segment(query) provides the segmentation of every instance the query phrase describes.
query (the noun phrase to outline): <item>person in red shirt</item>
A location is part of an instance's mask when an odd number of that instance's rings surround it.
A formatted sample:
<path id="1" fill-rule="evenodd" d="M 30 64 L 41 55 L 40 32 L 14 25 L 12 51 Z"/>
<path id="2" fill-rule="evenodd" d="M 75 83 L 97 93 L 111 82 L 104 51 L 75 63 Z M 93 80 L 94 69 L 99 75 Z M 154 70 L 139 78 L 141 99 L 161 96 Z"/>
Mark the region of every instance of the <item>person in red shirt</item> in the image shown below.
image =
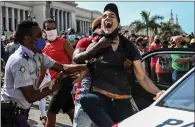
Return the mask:
<path id="1" fill-rule="evenodd" d="M 154 82 L 157 81 L 156 72 L 155 74 L 155 69 L 158 58 L 158 56 L 155 56 L 151 57 L 151 77 Z M 153 51 L 161 48 L 162 47 L 161 42 L 159 38 L 160 37 L 156 35 L 154 39 L 154 43 L 153 41 L 149 48 L 149 51 Z"/>
<path id="2" fill-rule="evenodd" d="M 76 89 L 75 94 L 75 114 L 74 118 L 73 127 L 96 127 L 96 126 L 91 120 L 88 115 L 84 112 L 79 102 L 82 97 L 89 93 L 89 91 L 91 84 L 91 80 L 89 75 L 87 75 L 82 81 L 75 84 Z M 84 51 L 86 51 L 89 45 L 93 42 L 98 42 L 99 38 L 100 40 L 99 34 L 100 36 L 100 31 L 101 17 L 93 21 L 92 26 L 93 36 L 88 38 L 83 38 L 77 43 L 76 48 L 73 55 L 73 62 L 78 63 L 85 63 L 85 59 L 86 60 L 88 59 L 84 57 L 85 55 Z"/>
<path id="3" fill-rule="evenodd" d="M 45 32 L 47 37 L 46 45 L 43 51 L 43 53 L 50 57 L 56 61 L 62 64 L 70 64 L 72 60 L 73 50 L 73 48 L 70 43 L 66 40 L 57 36 L 57 33 L 55 21 L 52 19 L 48 19 L 44 21 L 43 26 Z M 73 122 L 74 112 L 74 104 L 73 99 L 70 93 L 71 89 L 72 91 L 72 86 L 73 86 L 71 81 L 70 80 L 67 84 L 67 81 L 65 77 L 63 81 L 62 79 L 62 86 L 54 95 L 49 105 L 47 116 L 48 118 L 46 123 L 46 127 L 54 127 L 56 122 L 56 113 L 57 115 L 61 108 L 65 114 L 66 113 L 67 113 Z M 55 79 L 59 77 L 59 73 L 52 70 L 49 70 L 51 75 L 51 80 Z"/>

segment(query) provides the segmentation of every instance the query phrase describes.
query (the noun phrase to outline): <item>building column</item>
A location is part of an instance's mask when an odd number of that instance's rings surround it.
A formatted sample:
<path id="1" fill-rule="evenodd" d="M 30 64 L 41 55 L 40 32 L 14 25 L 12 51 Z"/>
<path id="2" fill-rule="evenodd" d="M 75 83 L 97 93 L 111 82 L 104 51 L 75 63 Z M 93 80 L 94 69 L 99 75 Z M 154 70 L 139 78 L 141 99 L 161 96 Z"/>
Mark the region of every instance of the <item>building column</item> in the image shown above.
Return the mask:
<path id="1" fill-rule="evenodd" d="M 14 8 L 10 9 L 12 10 L 12 30 L 15 31 L 15 17 Z"/>
<path id="2" fill-rule="evenodd" d="M 80 19 L 80 31 L 82 34 L 82 21 Z"/>
<path id="3" fill-rule="evenodd" d="M 83 30 L 85 34 L 85 21 L 83 21 Z"/>
<path id="4" fill-rule="evenodd" d="M 4 27 L 8 32 L 9 30 L 9 22 L 8 11 L 8 7 L 5 7 L 5 11 L 6 15 L 5 14 L 6 21 L 5 19 L 6 28 L 4 25 Z"/>
<path id="5" fill-rule="evenodd" d="M 17 23 L 21 22 L 20 21 L 20 9 L 17 9 Z"/>
<path id="6" fill-rule="evenodd" d="M 54 17 L 52 17 L 54 21 L 55 19 L 55 9 L 53 7 L 52 12 L 52 16 Z"/>
<path id="7" fill-rule="evenodd" d="M 23 12 L 23 20 L 26 20 L 25 14 L 25 10 L 21 11 Z"/>
<path id="8" fill-rule="evenodd" d="M 57 22 L 56 20 L 57 24 L 57 31 L 60 31 L 60 25 L 59 14 L 59 10 L 57 10 Z"/>
<path id="9" fill-rule="evenodd" d="M 2 32 L 3 21 L 3 17 L 2 13 L 3 9 L 2 10 L 1 0 L 0 2 L 0 32 L 1 32 Z M 0 33 L 0 37 L 1 39 L 2 34 Z"/>
<path id="10" fill-rule="evenodd" d="M 64 28 L 64 20 L 63 11 L 61 11 L 61 29 L 63 32 Z"/>
<path id="11" fill-rule="evenodd" d="M 87 33 L 87 22 L 85 20 L 85 33 Z"/>
<path id="12" fill-rule="evenodd" d="M 83 23 L 82 22 L 83 29 L 83 33 L 85 33 L 85 29 L 84 31 L 85 26 L 84 25 L 84 21 L 82 21 Z"/>
<path id="13" fill-rule="evenodd" d="M 3 21 L 3 17 L 2 13 L 3 9 L 1 5 L 1 1 L 0 3 L 0 11 L 1 9 L 0 14 L 0 31 L 2 31 Z M 4 25 L 4 27 L 5 27 L 5 26 Z M 1 36 L 1 35 L 0 34 L 0 36 Z"/>
<path id="14" fill-rule="evenodd" d="M 68 13 L 66 11 L 65 14 L 65 29 L 68 29 L 68 23 L 67 25 L 68 21 L 67 19 L 68 15 L 67 17 Z"/>
<path id="15" fill-rule="evenodd" d="M 72 28 L 72 12 L 69 12 L 69 27 Z"/>
<path id="16" fill-rule="evenodd" d="M 28 10 L 28 15 L 32 17 L 31 14 L 30 10 L 29 12 Z"/>
<path id="17" fill-rule="evenodd" d="M 82 24 L 81 26 L 81 20 L 79 20 L 79 29 L 81 34 L 82 30 L 82 26 L 81 28 Z"/>
<path id="18" fill-rule="evenodd" d="M 89 22 L 87 22 L 86 29 L 87 33 L 89 33 Z"/>
<path id="19" fill-rule="evenodd" d="M 83 28 L 83 21 L 81 21 L 81 25 L 82 33 L 84 33 Z"/>

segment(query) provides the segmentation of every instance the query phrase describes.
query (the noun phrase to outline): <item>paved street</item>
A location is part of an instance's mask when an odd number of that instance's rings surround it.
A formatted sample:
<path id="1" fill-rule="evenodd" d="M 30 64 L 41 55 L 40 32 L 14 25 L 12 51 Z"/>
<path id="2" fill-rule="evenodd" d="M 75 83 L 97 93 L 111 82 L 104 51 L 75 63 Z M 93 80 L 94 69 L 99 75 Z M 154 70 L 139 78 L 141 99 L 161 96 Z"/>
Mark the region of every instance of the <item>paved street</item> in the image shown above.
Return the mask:
<path id="1" fill-rule="evenodd" d="M 40 115 L 39 106 L 38 104 L 40 103 L 36 102 L 32 107 L 30 111 L 29 120 L 30 121 L 28 121 L 31 127 L 44 127 L 39 119 Z M 57 119 L 56 126 L 54 127 L 72 127 L 72 125 L 71 120 L 70 120 L 68 115 L 66 114 L 62 114 L 62 112 L 61 112 L 57 115 Z M 47 106 L 49 104 L 48 100 L 47 102 Z"/>

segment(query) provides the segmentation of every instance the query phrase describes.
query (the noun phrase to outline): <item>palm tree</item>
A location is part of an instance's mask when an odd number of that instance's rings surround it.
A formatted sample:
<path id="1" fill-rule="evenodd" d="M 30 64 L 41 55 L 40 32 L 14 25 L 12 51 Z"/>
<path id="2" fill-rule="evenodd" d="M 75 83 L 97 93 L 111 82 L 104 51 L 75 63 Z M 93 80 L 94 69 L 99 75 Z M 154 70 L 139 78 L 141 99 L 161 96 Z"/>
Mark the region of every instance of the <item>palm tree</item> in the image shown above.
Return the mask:
<path id="1" fill-rule="evenodd" d="M 160 25 L 160 35 L 163 37 L 169 36 L 173 36 L 175 32 L 180 32 L 179 29 L 181 29 L 181 26 L 177 24 L 172 24 L 169 22 L 161 22 Z"/>
<path id="2" fill-rule="evenodd" d="M 149 36 L 148 34 L 149 30 L 151 30 L 157 33 L 158 29 L 160 26 L 157 22 L 159 20 L 163 20 L 164 18 L 164 17 L 159 15 L 155 15 L 150 17 L 150 12 L 144 11 L 143 10 L 140 14 L 142 18 L 142 20 L 137 20 L 133 21 L 130 25 L 130 27 L 134 26 L 134 30 L 137 32 L 141 31 L 142 30 L 146 30 L 147 36 Z"/>

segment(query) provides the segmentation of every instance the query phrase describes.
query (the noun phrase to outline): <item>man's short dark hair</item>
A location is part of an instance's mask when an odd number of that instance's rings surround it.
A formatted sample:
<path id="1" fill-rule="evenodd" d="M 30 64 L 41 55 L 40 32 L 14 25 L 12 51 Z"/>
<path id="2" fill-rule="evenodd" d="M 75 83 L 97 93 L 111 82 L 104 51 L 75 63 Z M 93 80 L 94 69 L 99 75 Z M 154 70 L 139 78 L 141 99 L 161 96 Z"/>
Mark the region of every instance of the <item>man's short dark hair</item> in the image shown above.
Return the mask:
<path id="1" fill-rule="evenodd" d="M 37 22 L 29 21 L 30 20 L 25 20 L 23 21 L 22 21 L 17 25 L 16 30 L 16 36 L 15 34 L 16 41 L 20 43 L 21 44 L 23 44 L 24 37 L 27 36 L 32 36 L 32 28 L 38 26 L 39 26 Z"/>
<path id="2" fill-rule="evenodd" d="M 54 20 L 50 18 L 45 20 L 44 19 L 43 26 L 44 30 L 45 28 L 45 24 L 48 23 L 52 23 L 56 24 L 55 20 Z"/>

